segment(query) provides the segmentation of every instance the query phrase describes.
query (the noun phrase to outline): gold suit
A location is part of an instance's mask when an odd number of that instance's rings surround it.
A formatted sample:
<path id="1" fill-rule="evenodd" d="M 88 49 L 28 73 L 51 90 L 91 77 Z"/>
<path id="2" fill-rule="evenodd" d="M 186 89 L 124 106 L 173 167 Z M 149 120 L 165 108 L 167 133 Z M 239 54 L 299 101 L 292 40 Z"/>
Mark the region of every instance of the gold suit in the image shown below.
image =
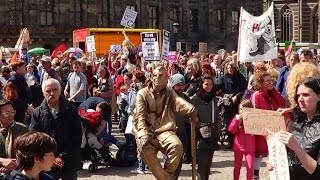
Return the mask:
<path id="1" fill-rule="evenodd" d="M 155 177 L 160 180 L 168 180 L 172 179 L 173 174 L 178 165 L 183 153 L 183 146 L 176 134 L 176 125 L 174 113 L 175 112 L 181 113 L 181 115 L 189 115 L 192 119 L 196 119 L 197 111 L 194 106 L 180 97 L 171 89 L 166 87 L 156 94 L 150 86 L 139 91 L 136 98 L 136 104 L 133 124 L 134 124 L 138 148 L 142 158 Z M 167 159 L 163 169 L 157 157 L 158 150 L 167 156 Z M 141 143 L 140 138 L 147 135 L 149 138 L 145 144 Z"/>

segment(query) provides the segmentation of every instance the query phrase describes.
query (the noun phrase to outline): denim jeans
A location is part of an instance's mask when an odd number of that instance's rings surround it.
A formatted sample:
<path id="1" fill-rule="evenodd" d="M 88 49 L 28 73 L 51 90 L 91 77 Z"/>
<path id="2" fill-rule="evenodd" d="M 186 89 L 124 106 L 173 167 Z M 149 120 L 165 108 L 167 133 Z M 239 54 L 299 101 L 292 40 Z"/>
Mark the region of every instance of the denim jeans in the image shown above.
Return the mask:
<path id="1" fill-rule="evenodd" d="M 108 127 L 104 129 L 99 135 L 100 138 L 104 138 L 103 139 L 104 144 L 108 144 L 110 141 L 112 144 L 116 144 L 118 140 L 113 136 L 112 137 L 111 132 L 109 135 L 108 128 Z"/>
<path id="2" fill-rule="evenodd" d="M 119 107 L 120 121 L 120 127 L 122 131 L 124 131 L 127 125 L 128 117 L 129 116 L 127 111 L 126 110 L 126 106 L 127 108 L 128 104 L 126 100 L 121 100 L 121 106 Z"/>
<path id="3" fill-rule="evenodd" d="M 106 133 L 110 136 L 111 136 L 112 128 L 112 121 L 110 116 L 107 120 L 106 131 Z"/>
<path id="4" fill-rule="evenodd" d="M 138 170 L 145 171 L 146 169 L 145 163 L 144 162 L 141 157 L 139 151 L 137 156 L 138 160 Z"/>

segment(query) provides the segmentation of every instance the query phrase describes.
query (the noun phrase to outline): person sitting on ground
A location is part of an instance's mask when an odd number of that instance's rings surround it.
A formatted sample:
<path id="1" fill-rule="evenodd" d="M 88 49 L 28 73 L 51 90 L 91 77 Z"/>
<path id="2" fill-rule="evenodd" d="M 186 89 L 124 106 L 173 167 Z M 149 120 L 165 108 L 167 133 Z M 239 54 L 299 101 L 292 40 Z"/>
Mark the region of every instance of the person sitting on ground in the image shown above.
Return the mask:
<path id="1" fill-rule="evenodd" d="M 17 171 L 10 173 L 9 180 L 53 180 L 53 177 L 49 176 L 49 175 L 43 172 L 50 171 L 55 161 L 55 157 L 54 153 L 56 152 L 57 146 L 56 142 L 53 138 L 48 135 L 44 133 L 36 132 L 30 132 L 18 137 L 15 142 L 14 148 L 16 151 L 16 157 L 18 166 L 22 168 L 21 172 Z"/>

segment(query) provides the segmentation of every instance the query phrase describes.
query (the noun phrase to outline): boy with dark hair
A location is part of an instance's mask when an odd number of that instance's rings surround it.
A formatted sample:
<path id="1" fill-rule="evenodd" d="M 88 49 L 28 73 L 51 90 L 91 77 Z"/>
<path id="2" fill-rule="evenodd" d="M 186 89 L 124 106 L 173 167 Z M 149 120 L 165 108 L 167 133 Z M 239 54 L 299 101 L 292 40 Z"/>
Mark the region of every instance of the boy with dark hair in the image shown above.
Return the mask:
<path id="1" fill-rule="evenodd" d="M 22 172 L 14 172 L 10 174 L 9 180 L 20 180 L 43 179 L 47 180 L 54 178 L 42 172 L 45 171 L 50 171 L 55 161 L 55 157 L 54 153 L 56 152 L 57 146 L 56 142 L 53 138 L 48 135 L 44 133 L 36 132 L 30 132 L 20 136 L 19 136 L 15 142 L 16 157 L 18 165 L 22 168 Z"/>

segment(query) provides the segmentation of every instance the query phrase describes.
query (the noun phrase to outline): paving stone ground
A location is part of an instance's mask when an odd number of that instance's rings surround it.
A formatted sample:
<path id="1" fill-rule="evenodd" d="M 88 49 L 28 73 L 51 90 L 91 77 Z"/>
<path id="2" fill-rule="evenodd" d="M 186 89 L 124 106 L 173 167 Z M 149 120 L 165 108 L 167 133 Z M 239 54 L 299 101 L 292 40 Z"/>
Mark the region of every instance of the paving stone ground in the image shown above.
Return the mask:
<path id="1" fill-rule="evenodd" d="M 78 174 L 79 180 L 140 180 L 152 180 L 157 179 L 151 174 L 132 174 L 131 171 L 133 171 L 137 168 L 137 164 L 131 167 L 112 167 L 108 168 L 100 167 L 96 172 L 92 174 L 86 169 L 81 170 Z M 209 178 L 211 180 L 233 180 L 233 152 L 228 150 L 220 150 L 215 152 L 212 163 L 211 168 L 211 174 Z M 191 164 L 183 164 L 182 170 L 180 175 L 179 180 L 191 180 Z M 261 169 L 260 176 L 260 180 L 268 180 L 269 178 L 268 171 L 265 166 L 265 163 L 263 163 L 263 167 Z M 117 123 L 114 123 L 113 127 L 114 129 L 113 133 L 116 138 L 123 140 L 123 135 L 119 131 L 117 127 Z M 240 180 L 246 180 L 246 172 L 245 163 L 243 160 L 243 166 L 241 170 L 241 175 Z M 115 146 L 114 146 L 111 147 L 111 151 L 114 155 L 117 149 Z M 158 154 L 159 159 L 162 159 L 162 155 Z"/>

